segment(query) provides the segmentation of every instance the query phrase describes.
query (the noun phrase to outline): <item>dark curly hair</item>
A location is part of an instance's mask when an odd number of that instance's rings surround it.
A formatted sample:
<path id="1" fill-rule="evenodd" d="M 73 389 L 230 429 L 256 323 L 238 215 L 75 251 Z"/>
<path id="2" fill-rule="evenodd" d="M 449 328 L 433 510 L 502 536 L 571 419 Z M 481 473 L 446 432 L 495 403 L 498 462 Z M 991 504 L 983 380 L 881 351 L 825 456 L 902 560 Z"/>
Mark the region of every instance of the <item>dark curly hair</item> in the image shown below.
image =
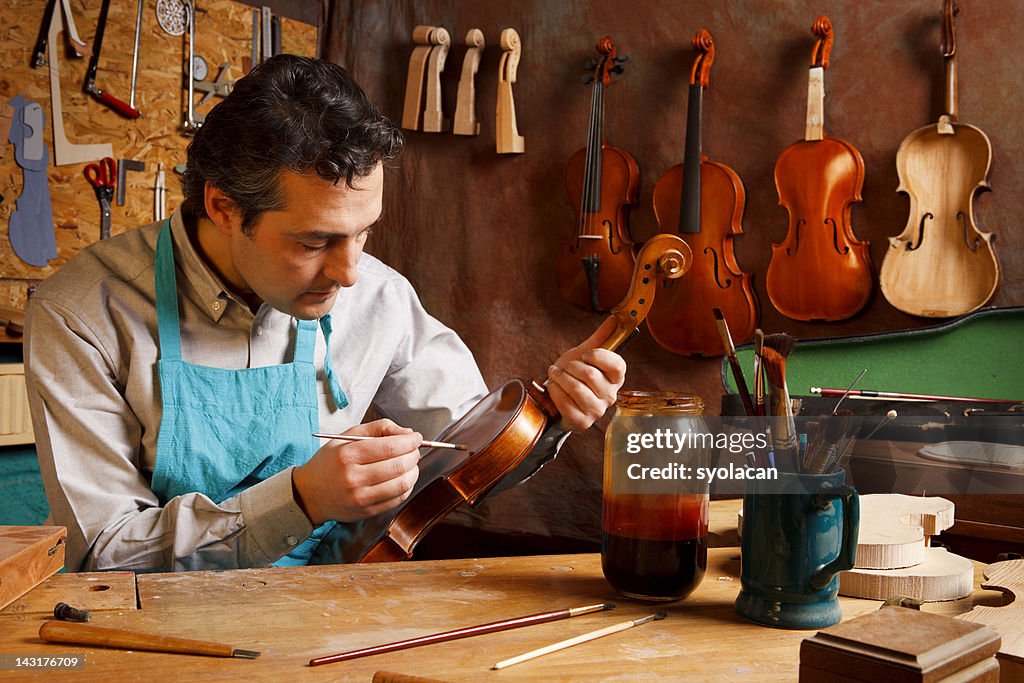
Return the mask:
<path id="1" fill-rule="evenodd" d="M 338 183 L 343 177 L 350 188 L 354 179 L 370 174 L 378 163 L 399 156 L 403 146 L 403 135 L 391 121 L 383 116 L 345 69 L 328 61 L 283 54 L 265 61 L 236 82 L 231 93 L 211 110 L 187 149 L 187 168 L 182 180 L 183 194 L 197 217 L 205 217 L 204 194 L 207 181 L 225 193 L 239 208 L 243 232 L 249 233 L 264 211 L 284 209 L 285 199 L 279 180 L 282 169 L 301 174 L 313 172 L 322 179 Z"/>

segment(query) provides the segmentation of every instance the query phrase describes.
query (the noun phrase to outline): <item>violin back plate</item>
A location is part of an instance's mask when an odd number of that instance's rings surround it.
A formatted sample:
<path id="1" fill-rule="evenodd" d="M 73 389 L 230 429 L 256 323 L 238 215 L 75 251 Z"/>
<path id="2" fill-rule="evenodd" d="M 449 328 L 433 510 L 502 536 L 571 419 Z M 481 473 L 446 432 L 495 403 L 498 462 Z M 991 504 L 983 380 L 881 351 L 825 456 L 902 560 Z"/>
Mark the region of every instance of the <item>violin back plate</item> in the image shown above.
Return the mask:
<path id="1" fill-rule="evenodd" d="M 973 216 L 973 197 L 978 192 L 988 189 L 987 176 L 991 161 L 991 145 L 986 135 L 975 126 L 953 123 L 955 134 L 940 134 L 934 124 L 912 132 L 902 143 L 897 154 L 897 168 L 901 182 L 899 189 L 910 198 L 910 214 L 903 233 L 891 239 L 881 266 L 880 283 L 883 294 L 894 307 L 906 313 L 924 317 L 950 317 L 962 315 L 978 309 L 990 299 L 999 284 L 1000 268 L 992 243 L 994 235 L 978 230 Z"/>

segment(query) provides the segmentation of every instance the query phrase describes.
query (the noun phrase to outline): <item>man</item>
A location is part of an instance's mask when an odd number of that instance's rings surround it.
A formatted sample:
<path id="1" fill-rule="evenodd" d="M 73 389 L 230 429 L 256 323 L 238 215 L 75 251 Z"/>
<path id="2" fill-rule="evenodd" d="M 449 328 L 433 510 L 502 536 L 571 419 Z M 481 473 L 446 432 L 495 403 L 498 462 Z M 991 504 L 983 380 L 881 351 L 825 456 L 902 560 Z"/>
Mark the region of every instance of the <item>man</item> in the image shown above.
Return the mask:
<path id="1" fill-rule="evenodd" d="M 40 286 L 28 308 L 26 370 L 41 467 L 54 523 L 68 527 L 67 566 L 72 569 L 177 570 L 252 567 L 357 559 L 365 524 L 380 524 L 409 496 L 418 478 L 419 445 L 470 409 L 487 391 L 472 356 L 456 335 L 425 312 L 407 280 L 362 251 L 368 235 L 381 218 L 384 164 L 399 154 L 403 138 L 340 66 L 283 54 L 254 69 L 209 115 L 189 147 L 183 205 L 168 219 L 89 246 Z M 584 430 L 612 404 L 626 369 L 620 356 L 596 347 L 610 331 L 607 327 L 557 360 L 549 371 L 550 393 L 562 416 L 561 430 Z M 535 464 L 553 456 L 561 433 L 552 430 L 530 456 Z M 317 431 L 379 437 L 359 442 L 314 439 Z M 384 418 L 360 425 L 371 405 Z"/>

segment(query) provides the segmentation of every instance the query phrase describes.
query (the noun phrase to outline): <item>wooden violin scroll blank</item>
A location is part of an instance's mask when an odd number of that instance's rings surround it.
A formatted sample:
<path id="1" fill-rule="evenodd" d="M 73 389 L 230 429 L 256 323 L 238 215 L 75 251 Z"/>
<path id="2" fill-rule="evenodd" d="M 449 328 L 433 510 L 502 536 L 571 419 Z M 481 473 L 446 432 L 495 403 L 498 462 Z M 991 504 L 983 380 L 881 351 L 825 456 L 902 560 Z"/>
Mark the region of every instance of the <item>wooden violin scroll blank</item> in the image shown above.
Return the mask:
<path id="1" fill-rule="evenodd" d="M 500 41 L 502 52 L 499 64 L 496 116 L 496 149 L 498 154 L 521 153 L 525 152 L 525 138 L 518 133 L 512 88 L 512 84 L 516 82 L 518 65 L 521 57 L 521 43 L 519 35 L 515 29 L 507 28 L 502 31 Z"/>
<path id="2" fill-rule="evenodd" d="M 657 182 L 653 194 L 655 216 L 661 233 L 678 233 L 691 249 L 694 257 L 693 266 L 685 277 L 673 281 L 665 280 L 648 319 L 648 327 L 652 336 L 665 349 L 681 355 L 721 355 L 725 350 L 713 313 L 714 308 L 722 309 L 738 344 L 752 337 L 758 322 L 758 312 L 750 275 L 741 271 L 735 257 L 733 243 L 734 236 L 742 233 L 741 221 L 745 202 L 744 188 L 737 174 L 724 164 L 710 160 L 703 154 L 701 136 L 703 89 L 709 86 L 711 67 L 715 58 L 715 46 L 711 33 L 702 28 L 695 36 L 692 43 L 696 56 L 691 69 L 686 124 L 684 162 L 668 170 Z"/>
<path id="3" fill-rule="evenodd" d="M 434 30 L 430 40 L 433 45 L 428 58 L 426 73 L 426 93 L 423 117 L 423 132 L 444 132 L 449 127 L 449 120 L 444 117 L 442 109 L 440 75 L 444 68 L 451 41 L 449 33 L 446 29 L 438 27 Z"/>
<path id="4" fill-rule="evenodd" d="M 605 92 L 613 73 L 622 73 L 625 57 L 619 56 L 613 40 L 606 35 L 597 42 L 598 59 L 588 60 L 584 83 L 591 84 L 591 99 L 586 146 L 571 157 L 566 167 L 566 189 L 577 222 L 571 237 L 563 242 L 556 268 L 556 283 L 563 297 L 577 307 L 591 312 L 606 311 L 622 299 L 628 290 L 633 277 L 636 249 L 628 229 L 628 212 L 638 201 L 639 171 L 635 159 L 625 150 L 609 145 L 605 138 Z"/>
<path id="5" fill-rule="evenodd" d="M 420 126 L 421 103 L 423 98 L 423 84 L 427 60 L 432 49 L 432 37 L 436 28 L 431 26 L 419 25 L 413 29 L 412 38 L 415 45 L 411 54 L 408 67 L 402 122 L 402 128 L 410 130 L 418 130 Z"/>
<path id="6" fill-rule="evenodd" d="M 388 562 L 408 559 L 421 539 L 442 519 L 464 503 L 476 504 L 524 461 L 550 425 L 556 423 L 560 416 L 545 387 L 535 381 L 528 386 L 522 380 L 514 379 L 492 392 L 441 434 L 440 439 L 455 439 L 470 446 L 468 452 L 435 448 L 427 451 L 419 463 L 420 475 L 411 495 L 395 512 L 379 516 L 361 527 L 362 535 L 350 541 L 358 562 Z M 658 235 L 648 240 L 639 254 L 630 293 L 611 313 L 617 325 L 601 348 L 614 349 L 631 336 L 647 314 L 656 294 L 660 277 L 681 277 L 692 262 L 692 255 L 686 244 L 675 235 Z"/>
<path id="7" fill-rule="evenodd" d="M 774 173 L 780 203 L 789 213 L 789 226 L 785 241 L 772 245 L 772 255 L 766 275 L 766 287 L 769 298 L 778 311 L 792 319 L 810 321 L 835 321 L 852 317 L 866 305 L 872 295 L 873 281 L 869 242 L 857 240 L 851 225 L 851 204 L 860 201 L 864 177 L 864 164 L 860 152 L 849 142 L 824 134 L 824 72 L 829 67 L 834 35 L 832 25 L 826 16 L 817 17 L 812 27 L 816 40 L 813 48 L 809 74 L 805 138 L 787 147 L 778 157 Z"/>
<path id="8" fill-rule="evenodd" d="M 453 127 L 453 134 L 472 136 L 479 135 L 480 125 L 477 120 L 475 108 L 475 76 L 478 71 L 482 53 L 485 45 L 484 35 L 481 30 L 473 28 L 466 35 L 465 41 L 468 48 L 464 57 L 457 95 L 457 101 Z"/>
<path id="9" fill-rule="evenodd" d="M 945 64 L 945 110 L 937 124 L 925 126 L 909 134 L 899 146 L 896 161 L 900 183 L 897 190 L 910 198 L 910 213 L 901 235 L 891 237 L 881 265 L 880 284 L 883 295 L 898 310 L 915 316 L 941 318 L 967 314 L 983 306 L 995 293 L 1001 276 L 992 233 L 980 231 L 975 222 L 973 200 L 978 193 L 990 189 L 987 180 L 992 158 L 991 144 L 986 134 L 975 126 L 958 122 L 956 65 L 957 51 L 952 0 L 946 0 L 943 12 L 943 57 Z"/>

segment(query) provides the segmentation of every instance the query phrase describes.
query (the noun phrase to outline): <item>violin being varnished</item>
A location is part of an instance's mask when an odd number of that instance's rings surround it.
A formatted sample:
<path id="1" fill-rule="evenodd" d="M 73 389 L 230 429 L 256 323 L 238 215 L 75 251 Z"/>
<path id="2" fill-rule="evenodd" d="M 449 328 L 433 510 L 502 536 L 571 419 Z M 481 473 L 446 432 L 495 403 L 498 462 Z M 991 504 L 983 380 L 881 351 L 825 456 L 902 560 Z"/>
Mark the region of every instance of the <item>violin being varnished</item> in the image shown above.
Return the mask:
<path id="1" fill-rule="evenodd" d="M 778 157 L 775 168 L 775 180 L 780 203 L 789 212 L 788 234 L 782 244 L 772 244 L 772 255 L 766 276 L 767 293 L 774 306 L 784 315 L 792 319 L 832 321 L 850 318 L 865 306 L 872 294 L 873 280 L 868 243 L 857 240 L 851 226 L 851 204 L 860 201 L 864 177 L 864 164 L 860 152 L 849 142 L 824 134 L 824 73 L 828 66 L 834 38 L 832 25 L 826 16 L 816 18 L 812 29 L 816 37 L 810 68 L 805 138 L 787 147 Z"/>
<path id="2" fill-rule="evenodd" d="M 978 230 L 974 220 L 973 199 L 978 192 L 989 189 L 987 178 L 992 156 L 990 141 L 984 132 L 974 126 L 958 122 L 957 57 L 953 1 L 946 0 L 943 10 L 943 56 L 945 64 L 945 112 L 936 124 L 915 130 L 902 141 L 897 154 L 897 166 L 900 182 L 898 190 L 910 198 L 910 213 L 905 229 L 899 236 L 891 237 L 881 266 L 880 285 L 885 298 L 896 308 L 906 313 L 926 317 L 950 317 L 966 314 L 984 305 L 994 293 L 1000 281 L 1000 269 L 993 245 L 994 235 Z"/>
<path id="3" fill-rule="evenodd" d="M 745 203 L 745 191 L 738 175 L 725 164 L 711 161 L 702 153 L 701 134 L 703 90 L 709 85 L 710 69 L 716 55 L 711 33 L 702 28 L 692 42 L 697 55 L 691 71 L 687 110 L 684 163 L 671 168 L 657 181 L 653 196 L 653 207 L 661 233 L 678 233 L 690 247 L 694 256 L 694 264 L 685 277 L 664 281 L 648 318 L 648 327 L 654 339 L 667 350 L 682 355 L 722 355 L 725 351 L 713 313 L 714 308 L 721 308 L 737 344 L 750 339 L 758 325 L 758 310 L 749 275 L 740 270 L 733 251 L 733 236 L 743 233 L 740 223 Z"/>
<path id="4" fill-rule="evenodd" d="M 625 150 L 608 145 L 604 138 L 604 94 L 613 73 L 622 73 L 625 57 L 618 56 L 616 46 L 610 37 L 605 36 L 597 44 L 598 60 L 588 63 L 589 71 L 585 81 L 593 84 L 587 145 L 570 159 L 566 172 L 566 189 L 578 216 L 575 235 L 563 243 L 556 269 L 557 284 L 564 297 L 574 305 L 588 311 L 606 311 L 619 302 L 629 289 L 635 260 L 635 247 L 628 230 L 628 210 L 638 199 L 639 172 L 635 159 Z"/>
<path id="5" fill-rule="evenodd" d="M 476 505 L 506 477 L 513 473 L 535 446 L 549 425 L 558 421 L 559 414 L 544 385 L 513 379 L 484 398 L 465 415 L 441 434 L 438 439 L 468 444 L 468 451 L 433 448 L 427 451 L 419 463 L 419 478 L 411 496 L 394 512 L 380 516 L 362 528 L 361 537 L 347 540 L 357 551 L 357 561 L 364 563 L 398 561 L 411 557 L 415 547 L 431 528 L 462 504 Z M 627 295 L 610 310 L 616 326 L 601 348 L 616 350 L 633 335 L 650 310 L 661 278 L 681 277 L 692 264 L 692 253 L 678 236 L 663 234 L 647 239 L 637 258 Z"/>

